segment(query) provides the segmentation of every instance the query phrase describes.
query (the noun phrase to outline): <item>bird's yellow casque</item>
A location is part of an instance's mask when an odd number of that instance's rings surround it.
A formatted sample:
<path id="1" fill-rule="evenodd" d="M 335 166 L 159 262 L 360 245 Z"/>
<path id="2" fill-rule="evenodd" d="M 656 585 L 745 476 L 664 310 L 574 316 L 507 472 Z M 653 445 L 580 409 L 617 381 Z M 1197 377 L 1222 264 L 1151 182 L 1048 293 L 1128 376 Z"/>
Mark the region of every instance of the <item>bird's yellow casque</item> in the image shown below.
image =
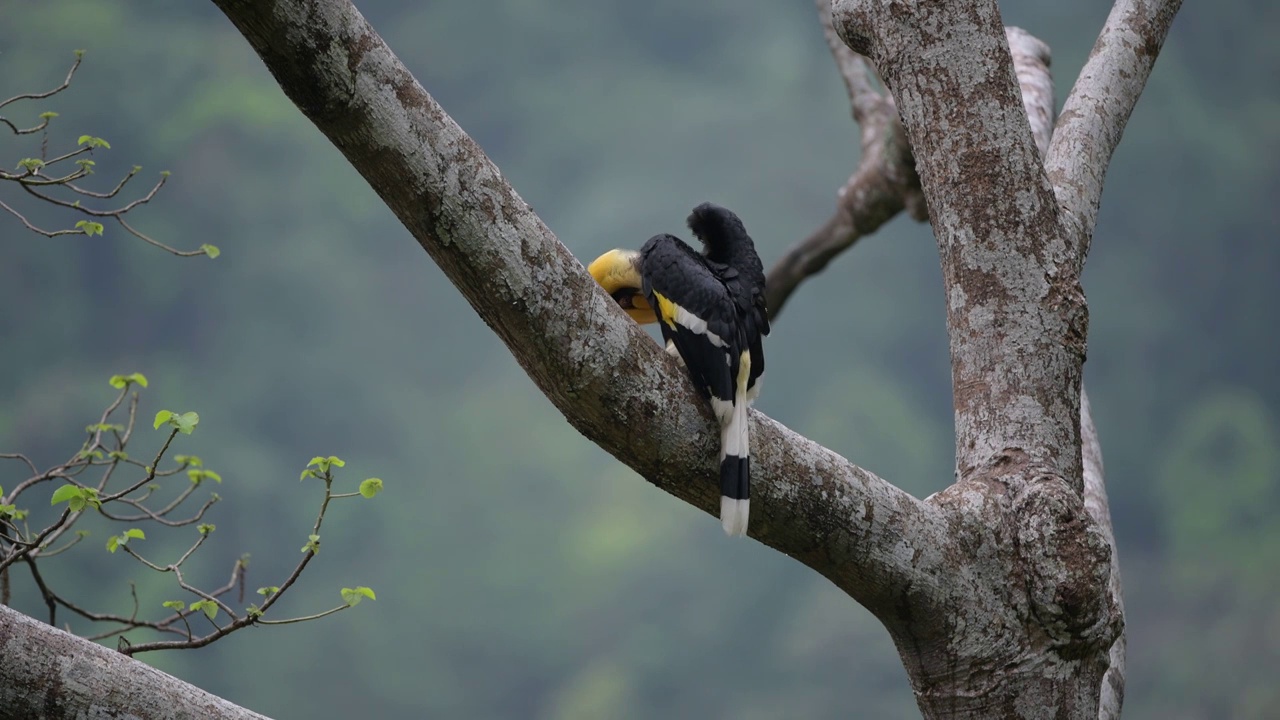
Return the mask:
<path id="1" fill-rule="evenodd" d="M 657 318 L 642 291 L 642 280 L 640 272 L 640 251 L 615 249 L 607 252 L 596 259 L 588 267 L 589 272 L 593 277 L 638 324 L 647 324 L 657 322 Z"/>

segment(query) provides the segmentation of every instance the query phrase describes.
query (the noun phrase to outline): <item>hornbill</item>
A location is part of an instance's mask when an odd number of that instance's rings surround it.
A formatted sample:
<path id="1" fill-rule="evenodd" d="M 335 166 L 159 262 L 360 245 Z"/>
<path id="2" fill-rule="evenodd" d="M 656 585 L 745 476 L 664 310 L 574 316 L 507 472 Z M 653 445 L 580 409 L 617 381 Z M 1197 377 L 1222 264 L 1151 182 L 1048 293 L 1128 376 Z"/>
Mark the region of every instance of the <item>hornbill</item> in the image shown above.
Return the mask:
<path id="1" fill-rule="evenodd" d="M 612 250 L 591 263 L 588 271 L 638 323 L 658 322 L 663 339 L 682 359 L 695 386 L 709 401 L 721 427 L 720 470 L 722 526 L 728 535 L 745 535 L 749 509 L 749 436 L 747 408 L 758 395 L 760 379 L 765 369 L 761 338 L 769 333 L 763 266 L 741 220 L 733 211 L 705 202 L 693 210 L 686 223 L 705 248 L 701 254 L 673 235 L 659 234 L 649 239 L 640 251 Z"/>

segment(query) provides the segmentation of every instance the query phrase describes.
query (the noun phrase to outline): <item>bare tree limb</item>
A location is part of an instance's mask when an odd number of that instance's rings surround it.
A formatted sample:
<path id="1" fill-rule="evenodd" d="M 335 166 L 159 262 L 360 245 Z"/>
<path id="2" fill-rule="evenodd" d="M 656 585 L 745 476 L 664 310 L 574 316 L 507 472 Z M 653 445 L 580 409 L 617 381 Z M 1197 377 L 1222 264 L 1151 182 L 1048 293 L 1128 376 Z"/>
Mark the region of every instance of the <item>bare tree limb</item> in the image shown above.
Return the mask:
<path id="1" fill-rule="evenodd" d="M 1081 405 L 1081 425 L 1085 507 L 1111 548 L 1110 569 L 1107 580 L 1107 587 L 1118 617 L 1124 618 L 1123 597 L 1119 563 L 1105 483 L 1100 443 L 1092 417 L 1088 396 L 1082 392 Z M 1120 717 L 1123 702 L 1126 676 L 1125 656 L 1128 634 L 1122 631 L 1116 638 L 1108 653 L 1109 664 L 1102 683 L 1098 717 L 1102 720 L 1112 720 Z"/>
<path id="2" fill-rule="evenodd" d="M 1065 104 L 1045 162 L 1046 168 L 1064 215 L 1076 273 L 1080 272 L 1087 255 L 1097 217 L 1105 174 L 1129 117 L 1141 94 L 1182 0 L 1117 0 L 1095 45 Z"/>
<path id="3" fill-rule="evenodd" d="M 874 232 L 904 209 L 918 220 L 928 219 L 927 210 L 908 142 L 891 94 L 874 89 L 874 72 L 863 57 L 849 49 L 838 36 L 833 25 L 830 0 L 817 0 L 818 12 L 827 42 L 849 95 L 853 118 L 860 127 L 861 155 L 858 167 L 837 194 L 836 208 L 832 216 L 808 237 L 792 246 L 769 270 L 766 287 L 770 316 L 776 318 L 790 296 L 805 279 L 822 271 L 830 261 L 862 238 Z"/>
<path id="4" fill-rule="evenodd" d="M 6 606 L 0 606 L 0 658 L 21 658 L 21 662 L 2 662 L 5 682 L 0 682 L 0 720 L 16 720 L 33 717 L 32 710 L 37 708 L 40 717 L 50 720 L 92 717 L 131 717 L 147 720 L 184 717 L 236 720 L 263 719 L 261 715 L 245 709 L 131 658 L 28 617 Z"/>
<path id="5" fill-rule="evenodd" d="M 1043 42 L 1023 29 L 1015 27 L 1006 27 L 1005 31 L 1024 108 L 1037 149 L 1042 157 L 1047 152 L 1054 131 L 1055 117 L 1054 84 L 1050 70 L 1051 57 L 1050 48 Z"/>

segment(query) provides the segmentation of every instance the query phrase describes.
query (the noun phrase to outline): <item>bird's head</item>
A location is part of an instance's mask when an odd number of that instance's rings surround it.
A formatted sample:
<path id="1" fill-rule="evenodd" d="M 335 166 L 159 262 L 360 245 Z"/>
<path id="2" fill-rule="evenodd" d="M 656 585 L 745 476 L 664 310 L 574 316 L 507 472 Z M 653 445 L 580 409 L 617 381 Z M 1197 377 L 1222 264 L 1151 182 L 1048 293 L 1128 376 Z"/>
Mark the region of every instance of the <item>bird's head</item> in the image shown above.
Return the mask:
<path id="1" fill-rule="evenodd" d="M 656 316 L 643 294 L 640 270 L 640 253 L 633 250 L 615 249 L 607 252 L 596 259 L 587 268 L 592 276 L 637 323 L 644 324 L 657 322 Z"/>

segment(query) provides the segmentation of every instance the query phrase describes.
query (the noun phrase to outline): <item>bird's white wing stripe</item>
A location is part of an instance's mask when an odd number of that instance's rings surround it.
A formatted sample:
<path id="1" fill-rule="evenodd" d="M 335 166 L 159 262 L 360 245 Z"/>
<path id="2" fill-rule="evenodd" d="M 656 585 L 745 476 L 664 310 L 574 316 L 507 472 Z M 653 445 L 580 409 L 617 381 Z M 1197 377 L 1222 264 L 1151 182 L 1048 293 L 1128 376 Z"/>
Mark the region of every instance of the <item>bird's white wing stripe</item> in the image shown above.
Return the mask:
<path id="1" fill-rule="evenodd" d="M 709 330 L 707 322 L 682 307 L 676 306 L 675 322 L 694 333 L 706 336 L 715 347 L 726 347 L 727 343 L 720 337 Z"/>

